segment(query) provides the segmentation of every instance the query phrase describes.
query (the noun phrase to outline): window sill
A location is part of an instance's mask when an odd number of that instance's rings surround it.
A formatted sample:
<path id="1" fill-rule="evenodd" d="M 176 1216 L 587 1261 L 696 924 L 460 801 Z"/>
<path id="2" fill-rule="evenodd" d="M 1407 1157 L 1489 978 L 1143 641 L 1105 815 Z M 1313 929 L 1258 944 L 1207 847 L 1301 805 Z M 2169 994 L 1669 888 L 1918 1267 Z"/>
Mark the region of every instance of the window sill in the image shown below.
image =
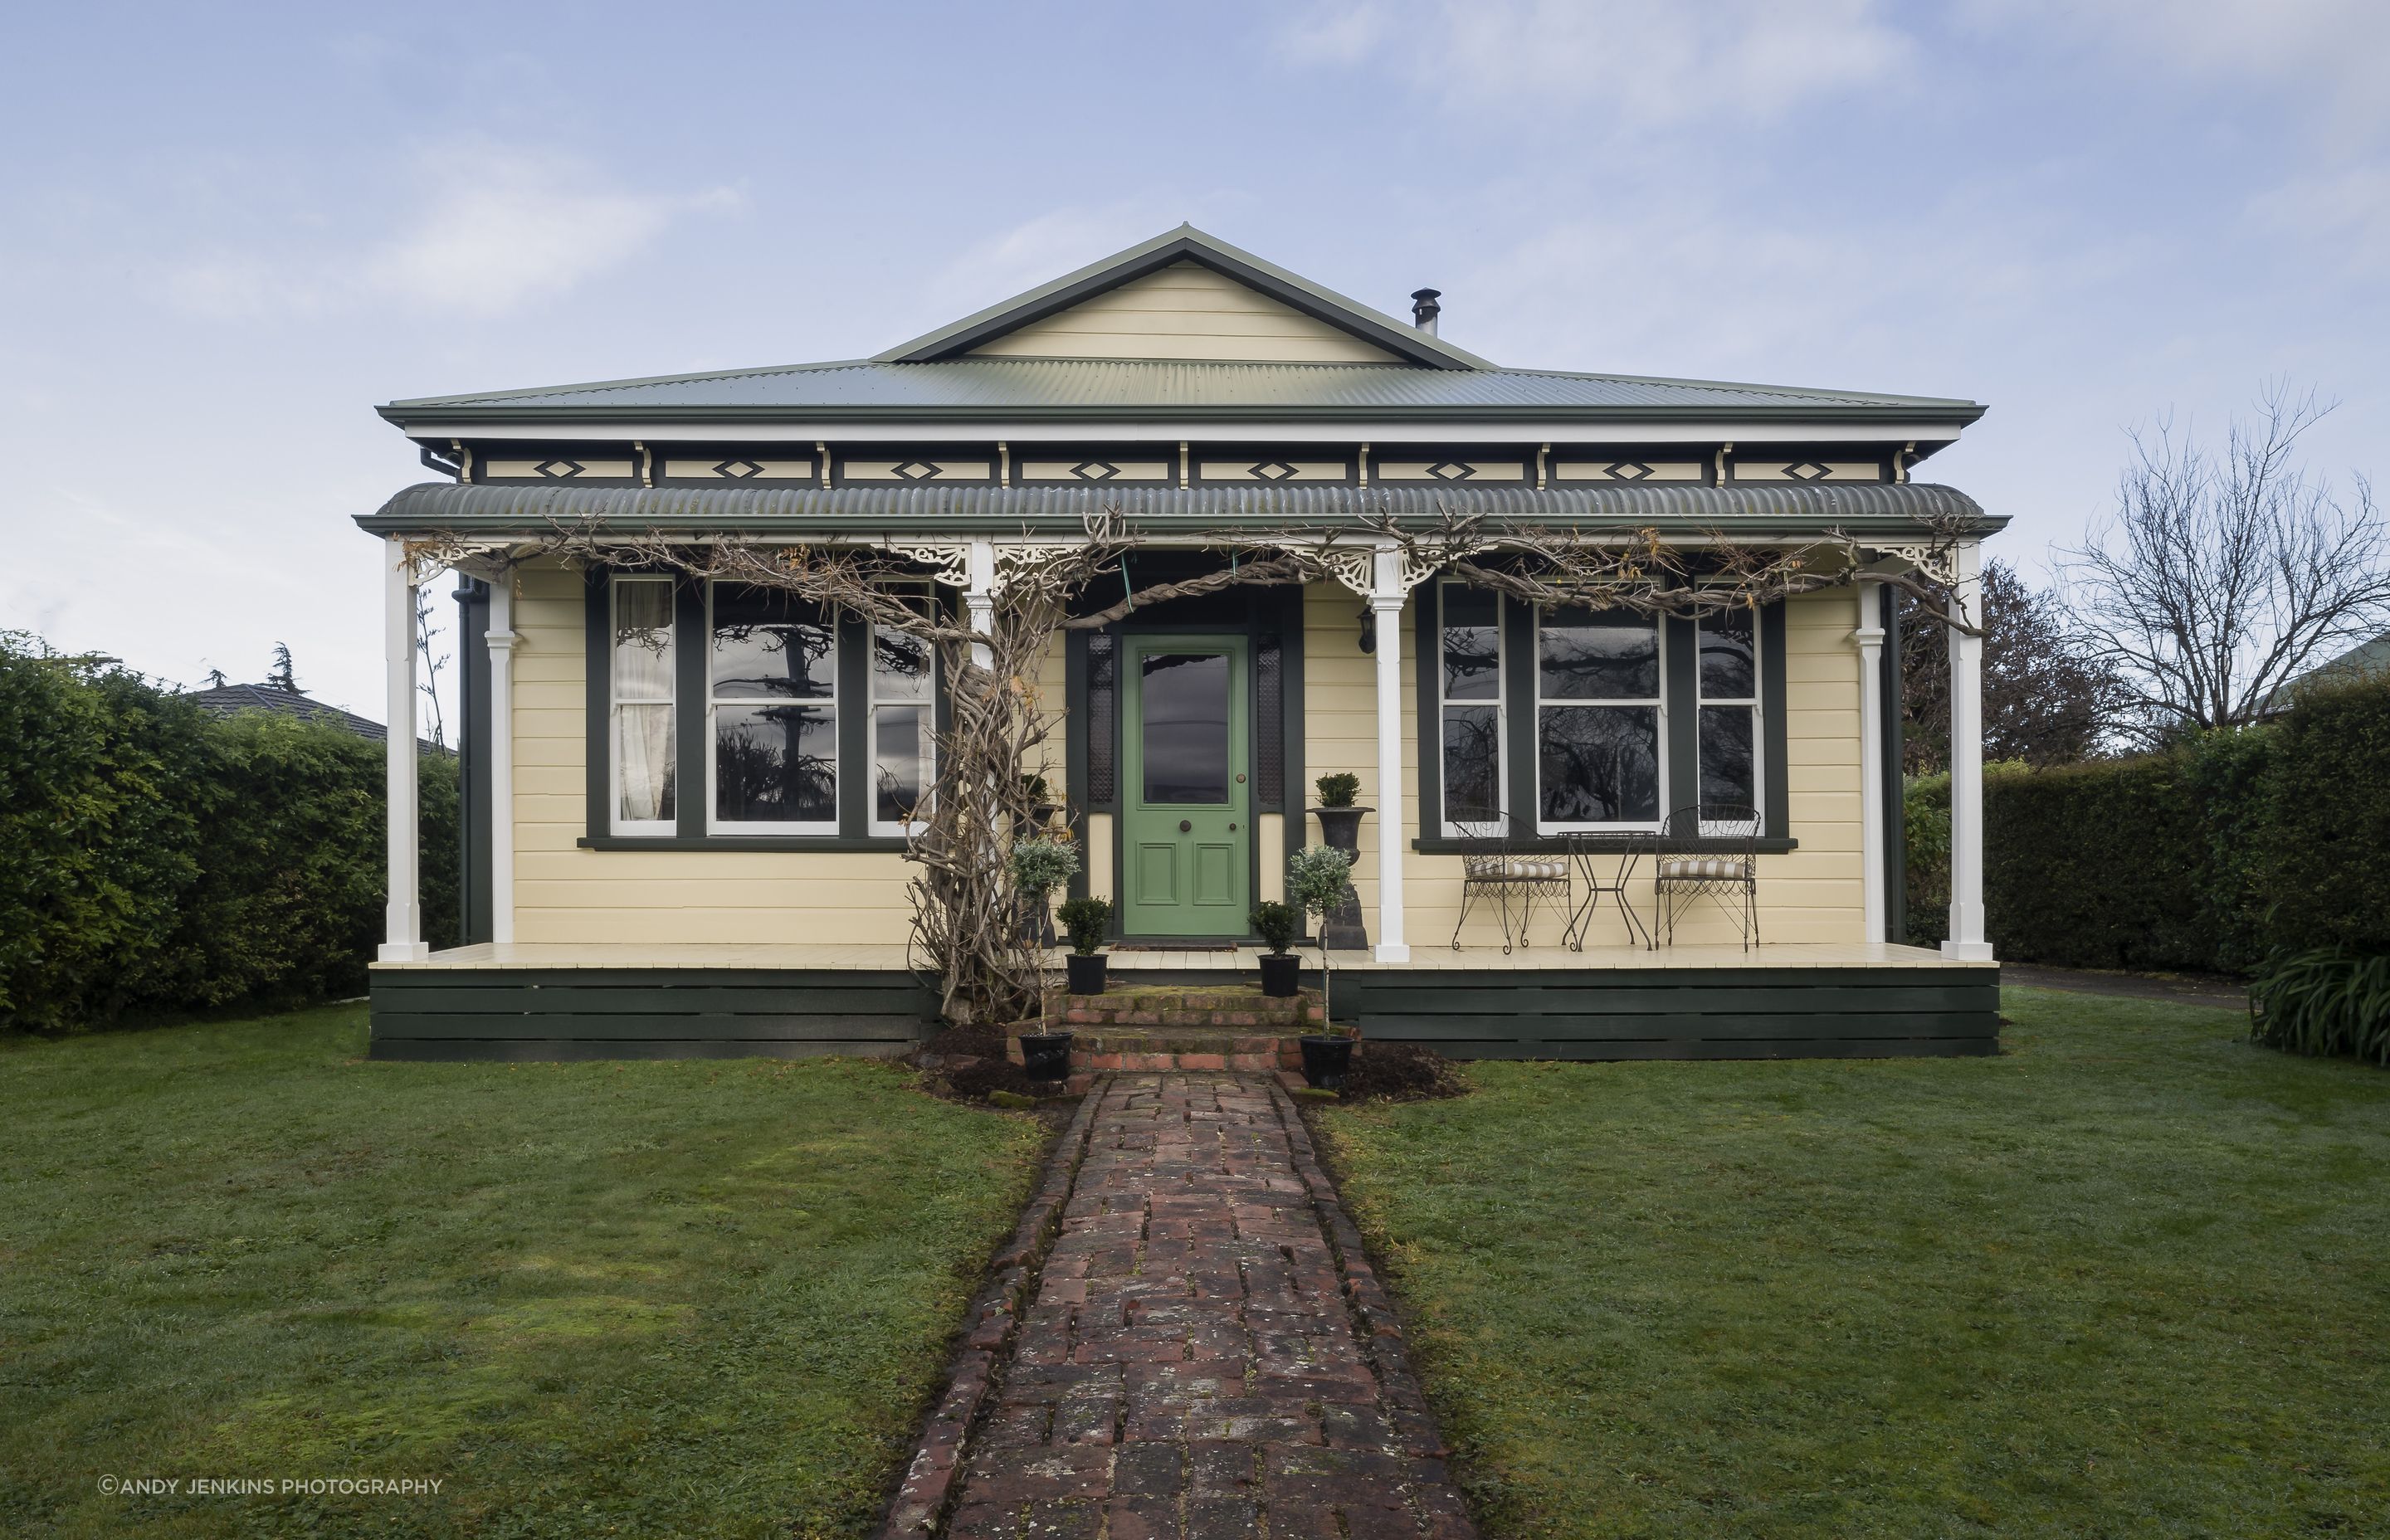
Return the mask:
<path id="1" fill-rule="evenodd" d="M 1475 840 L 1449 837 L 1420 838 L 1411 841 L 1411 848 L 1420 854 L 1537 853 L 1568 853 L 1574 841 L 1593 851 L 1623 853 L 1631 847 L 1665 853 L 1738 853 L 1747 842 L 1740 839 L 1664 838 L 1648 832 L 1568 836 L 1540 836 L 1518 841 Z M 1749 842 L 1758 853 L 1786 853 L 1798 848 L 1797 839 L 1763 837 Z"/>
<path id="2" fill-rule="evenodd" d="M 795 836 L 721 835 L 697 837 L 607 835 L 584 836 L 575 841 L 579 848 L 598 850 L 818 853 L 870 852 L 903 853 L 908 846 L 903 837 L 818 835 Z"/>

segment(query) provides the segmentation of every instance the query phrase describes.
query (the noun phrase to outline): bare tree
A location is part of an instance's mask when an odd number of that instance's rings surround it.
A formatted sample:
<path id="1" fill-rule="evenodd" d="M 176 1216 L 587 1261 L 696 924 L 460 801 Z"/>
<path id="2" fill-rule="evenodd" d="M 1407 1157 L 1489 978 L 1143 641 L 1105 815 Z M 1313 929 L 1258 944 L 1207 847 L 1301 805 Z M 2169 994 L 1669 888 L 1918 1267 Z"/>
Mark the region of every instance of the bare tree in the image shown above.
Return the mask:
<path id="1" fill-rule="evenodd" d="M 2134 434 L 2135 458 L 2120 478 L 2117 512 L 2091 528 L 2084 545 L 2060 548 L 2070 604 L 2096 654 L 2114 663 L 2134 706 L 2131 735 L 2154 743 L 2182 730 L 2241 725 L 2255 720 L 2277 691 L 2327 649 L 2374 634 L 2390 617 L 2390 572 L 2384 566 L 2385 527 L 2363 476 L 2347 497 L 2294 461 L 2298 441 L 2333 405 L 2276 383 L 2264 390 L 2255 423 L 2232 422 L 2220 456 L 2162 420 L 2153 432 Z"/>
<path id="2" fill-rule="evenodd" d="M 2095 653 L 2075 632 L 2057 594 L 2031 586 L 2011 568 L 1997 560 L 1986 563 L 1982 575 L 1984 628 L 1982 710 L 1985 755 L 1989 760 L 2020 760 L 2037 766 L 2078 762 L 2097 754 L 2129 712 L 2130 703 L 2112 661 Z M 1949 664 L 1947 629 L 1913 607 L 1903 613 L 1901 660 L 1904 767 L 1912 774 L 1939 770 L 1947 764 Z"/>

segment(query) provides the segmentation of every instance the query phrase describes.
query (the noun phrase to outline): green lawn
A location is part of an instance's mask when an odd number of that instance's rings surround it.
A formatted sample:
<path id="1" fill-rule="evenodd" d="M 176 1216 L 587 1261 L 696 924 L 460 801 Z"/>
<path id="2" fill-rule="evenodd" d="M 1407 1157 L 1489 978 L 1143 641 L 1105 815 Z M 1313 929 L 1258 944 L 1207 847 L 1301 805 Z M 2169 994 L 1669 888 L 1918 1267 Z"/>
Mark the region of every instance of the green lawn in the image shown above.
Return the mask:
<path id="1" fill-rule="evenodd" d="M 1327 1120 L 1348 1196 L 1412 1313 L 1422 1373 L 1496 1535 L 2390 1535 L 2390 1074 L 2351 1063 L 2300 1060 L 2244 1045 L 2245 1018 L 2215 1008 L 2011 989 L 2007 1056 L 1975 1060 L 1475 1066 L 1479 1094 L 1452 1102 L 1334 1110 Z"/>
<path id="2" fill-rule="evenodd" d="M 257 1020 L 0 1047 L 0 1531 L 12 1534 L 855 1534 L 866 1531 L 944 1366 L 946 1340 L 988 1250 L 1009 1229 L 1044 1144 L 1034 1120 L 967 1110 L 918 1095 L 893 1067 L 829 1060 L 509 1066 L 367 1064 L 361 1006 Z M 103 1496 L 100 1477 L 441 1478 L 433 1498 Z"/>

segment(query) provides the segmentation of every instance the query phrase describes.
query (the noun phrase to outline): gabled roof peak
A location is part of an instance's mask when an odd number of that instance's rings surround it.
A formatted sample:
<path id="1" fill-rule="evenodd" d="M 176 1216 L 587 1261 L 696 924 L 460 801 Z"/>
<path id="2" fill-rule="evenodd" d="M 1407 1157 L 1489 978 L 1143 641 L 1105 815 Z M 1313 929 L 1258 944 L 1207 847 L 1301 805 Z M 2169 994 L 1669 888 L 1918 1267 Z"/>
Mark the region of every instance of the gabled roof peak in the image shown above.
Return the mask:
<path id="1" fill-rule="evenodd" d="M 1378 310 L 1314 283 L 1182 222 L 1179 226 L 874 356 L 880 365 L 953 360 L 1176 264 L 1192 263 L 1387 355 L 1386 363 L 1447 370 L 1485 370 L 1495 365 Z"/>

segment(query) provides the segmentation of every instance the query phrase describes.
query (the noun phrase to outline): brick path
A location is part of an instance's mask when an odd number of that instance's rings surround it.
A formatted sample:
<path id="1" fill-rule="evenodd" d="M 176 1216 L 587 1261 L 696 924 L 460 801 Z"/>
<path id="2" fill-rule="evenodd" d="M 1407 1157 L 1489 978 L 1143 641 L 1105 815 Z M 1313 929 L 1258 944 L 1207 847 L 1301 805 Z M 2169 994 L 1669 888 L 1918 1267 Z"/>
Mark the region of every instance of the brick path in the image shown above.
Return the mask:
<path id="1" fill-rule="evenodd" d="M 997 1397 L 976 1433 L 946 1533 L 954 1540 L 1036 1535 L 1107 1540 L 1202 1540 L 1256 1535 L 1364 1540 L 1379 1536 L 1473 1537 L 1474 1531 L 1445 1473 L 1442 1447 L 1404 1356 L 1393 1317 L 1283 1093 L 1261 1077 L 1176 1073 L 1116 1075 L 1101 1086 L 1090 1143 Z M 1320 1187 L 1347 1264 L 1341 1271 L 1312 1193 Z"/>

